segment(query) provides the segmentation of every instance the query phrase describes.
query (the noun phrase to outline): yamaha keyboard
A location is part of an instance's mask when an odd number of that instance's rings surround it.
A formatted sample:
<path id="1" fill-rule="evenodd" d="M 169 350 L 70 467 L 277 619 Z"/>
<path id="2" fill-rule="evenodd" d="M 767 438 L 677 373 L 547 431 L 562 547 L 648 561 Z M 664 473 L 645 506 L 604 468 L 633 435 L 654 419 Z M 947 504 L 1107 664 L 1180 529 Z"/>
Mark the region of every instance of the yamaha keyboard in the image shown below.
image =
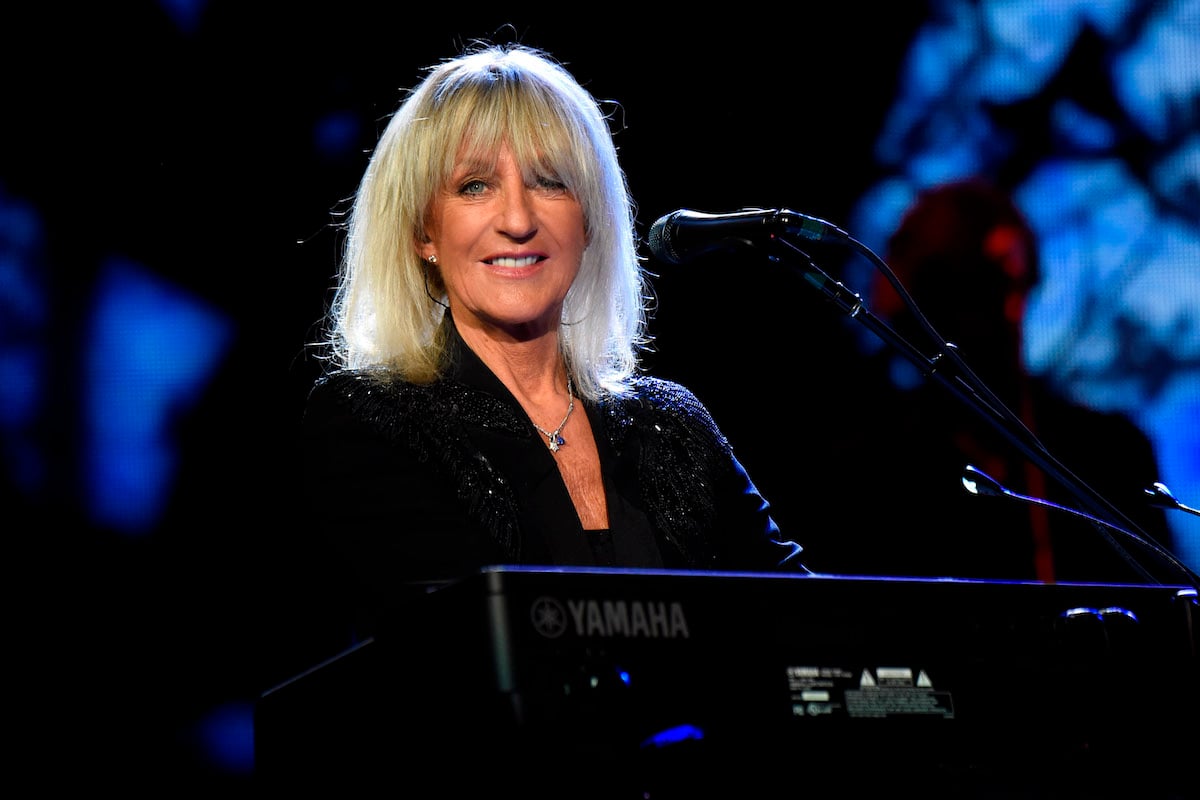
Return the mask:
<path id="1" fill-rule="evenodd" d="M 262 696 L 259 711 L 259 753 L 276 775 L 306 770 L 323 761 L 414 777 L 446 752 L 496 755 L 485 783 L 545 774 L 548 765 L 584 776 L 595 797 L 699 797 L 726 779 L 759 796 L 787 796 L 776 779 L 835 780 L 847 790 L 907 789 L 943 797 L 1181 797 L 1190 792 L 1200 694 L 1196 589 L 1185 586 L 1034 583 L 619 569 L 503 567 L 490 569 L 427 592 L 378 636 Z M 397 732 L 415 733 L 427 746 L 391 741 Z M 432 776 L 464 775 L 432 766 Z"/>

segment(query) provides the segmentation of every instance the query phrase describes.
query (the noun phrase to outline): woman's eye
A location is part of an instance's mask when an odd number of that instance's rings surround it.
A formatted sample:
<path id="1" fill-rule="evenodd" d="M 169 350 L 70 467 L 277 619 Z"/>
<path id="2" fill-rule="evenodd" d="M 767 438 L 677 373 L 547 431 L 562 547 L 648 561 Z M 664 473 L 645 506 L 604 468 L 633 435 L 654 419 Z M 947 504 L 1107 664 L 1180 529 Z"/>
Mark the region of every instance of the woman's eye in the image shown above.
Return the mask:
<path id="1" fill-rule="evenodd" d="M 539 176 L 537 180 L 538 188 L 555 191 L 562 191 L 566 189 L 565 185 L 562 181 L 555 177 L 549 176 Z"/>
<path id="2" fill-rule="evenodd" d="M 479 179 L 474 179 L 464 183 L 460 188 L 460 192 L 464 194 L 479 194 L 485 191 L 488 187 L 487 183 L 483 180 Z"/>

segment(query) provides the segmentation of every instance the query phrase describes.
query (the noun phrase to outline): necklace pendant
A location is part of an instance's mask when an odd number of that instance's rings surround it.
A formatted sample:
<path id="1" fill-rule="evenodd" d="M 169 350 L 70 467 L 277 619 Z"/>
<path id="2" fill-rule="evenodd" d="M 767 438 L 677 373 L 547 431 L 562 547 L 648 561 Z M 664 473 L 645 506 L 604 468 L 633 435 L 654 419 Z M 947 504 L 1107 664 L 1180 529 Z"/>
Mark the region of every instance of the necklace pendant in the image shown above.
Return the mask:
<path id="1" fill-rule="evenodd" d="M 565 440 L 561 436 L 553 437 L 548 437 L 549 449 L 553 452 L 557 452 L 561 445 L 565 444 Z"/>

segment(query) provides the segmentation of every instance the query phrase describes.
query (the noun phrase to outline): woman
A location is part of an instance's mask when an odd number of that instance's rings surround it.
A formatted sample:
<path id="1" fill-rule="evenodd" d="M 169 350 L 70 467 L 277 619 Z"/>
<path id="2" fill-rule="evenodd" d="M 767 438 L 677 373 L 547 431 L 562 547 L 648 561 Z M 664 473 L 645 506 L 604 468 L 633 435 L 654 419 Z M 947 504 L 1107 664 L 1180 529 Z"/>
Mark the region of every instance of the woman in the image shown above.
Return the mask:
<path id="1" fill-rule="evenodd" d="M 306 414 L 307 467 L 323 530 L 343 550 L 370 591 L 369 608 L 391 602 L 404 584 L 450 579 L 490 564 L 581 565 L 657 568 L 808 571 L 799 560 L 800 546 L 782 537 L 762 498 L 703 405 L 684 386 L 640 374 L 639 354 L 648 346 L 646 305 L 650 295 L 636 250 L 633 207 L 604 114 L 592 96 L 546 54 L 523 46 L 483 46 L 434 67 L 391 118 L 365 172 L 348 220 L 348 239 L 327 327 L 328 373 L 313 386 Z"/>

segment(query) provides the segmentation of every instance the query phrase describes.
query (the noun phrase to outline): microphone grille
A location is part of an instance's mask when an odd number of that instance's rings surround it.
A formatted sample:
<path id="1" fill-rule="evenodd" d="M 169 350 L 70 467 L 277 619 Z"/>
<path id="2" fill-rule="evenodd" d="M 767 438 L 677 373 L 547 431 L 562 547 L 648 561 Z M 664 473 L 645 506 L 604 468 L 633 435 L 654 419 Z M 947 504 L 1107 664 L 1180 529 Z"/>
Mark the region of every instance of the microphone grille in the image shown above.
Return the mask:
<path id="1" fill-rule="evenodd" d="M 674 248 L 672 241 L 672 220 L 676 211 L 658 219 L 650 228 L 647 241 L 651 253 L 656 257 L 667 262 L 674 264 L 680 263 L 680 259 Z"/>

